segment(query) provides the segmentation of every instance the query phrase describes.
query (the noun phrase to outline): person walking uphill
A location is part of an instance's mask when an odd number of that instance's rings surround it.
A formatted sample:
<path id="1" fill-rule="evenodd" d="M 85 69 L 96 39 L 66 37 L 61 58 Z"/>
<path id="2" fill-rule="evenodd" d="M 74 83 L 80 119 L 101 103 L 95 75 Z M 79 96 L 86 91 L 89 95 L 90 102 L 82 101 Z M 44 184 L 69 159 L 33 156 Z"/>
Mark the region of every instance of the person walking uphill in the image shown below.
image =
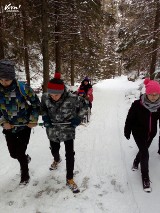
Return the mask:
<path id="1" fill-rule="evenodd" d="M 140 162 L 141 168 L 142 180 L 144 191 L 150 192 L 151 191 L 149 174 L 149 153 L 148 149 L 151 144 L 153 139 L 156 135 L 157 131 L 157 123 L 160 118 L 160 84 L 157 82 L 153 80 L 145 79 L 144 81 L 145 87 L 146 89 L 145 94 L 141 95 L 140 99 L 133 102 L 127 116 L 124 129 L 124 134 L 125 136 L 129 141 L 131 132 L 138 147 L 139 151 L 136 156 L 134 160 L 132 170 L 137 170 Z"/>
<path id="2" fill-rule="evenodd" d="M 43 121 L 46 128 L 47 135 L 50 142 L 50 146 L 51 152 L 54 158 L 54 162 L 51 165 L 50 170 L 56 169 L 61 160 L 59 152 L 60 148 L 60 142 L 64 142 L 65 146 L 66 166 L 67 173 L 66 176 L 66 183 L 74 193 L 80 192 L 76 184 L 73 179 L 74 161 L 74 157 L 75 153 L 74 150 L 75 128 L 80 124 L 83 117 L 87 110 L 87 105 L 85 99 L 73 94 L 67 90 L 61 77 L 60 73 L 55 73 L 54 78 L 49 81 L 48 86 L 48 92 L 43 94 L 41 102 L 42 116 Z"/>
<path id="3" fill-rule="evenodd" d="M 3 128 L 3 132 L 5 136 L 9 152 L 11 157 L 18 160 L 20 165 L 21 175 L 20 185 L 24 185 L 28 183 L 30 178 L 29 173 L 28 164 L 31 160 L 30 156 L 25 154 L 30 137 L 31 129 L 33 127 L 35 127 L 38 119 L 40 107 L 40 102 L 37 96 L 29 86 L 24 84 L 23 87 L 26 97 L 22 94 L 19 83 L 15 77 L 15 73 L 14 64 L 8 60 L 2 59 L 0 62 L 0 123 Z"/>

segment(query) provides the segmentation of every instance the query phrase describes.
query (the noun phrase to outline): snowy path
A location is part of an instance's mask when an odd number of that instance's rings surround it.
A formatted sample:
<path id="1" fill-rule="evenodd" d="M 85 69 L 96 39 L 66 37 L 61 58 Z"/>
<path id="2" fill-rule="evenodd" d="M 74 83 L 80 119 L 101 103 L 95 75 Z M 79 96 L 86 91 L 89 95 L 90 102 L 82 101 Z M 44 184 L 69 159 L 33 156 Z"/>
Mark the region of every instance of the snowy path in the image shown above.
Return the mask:
<path id="1" fill-rule="evenodd" d="M 87 127 L 81 126 L 77 128 L 77 134 L 75 142 L 75 172 L 76 170 L 75 180 L 80 187 L 81 193 L 74 195 L 65 185 L 65 163 L 64 144 L 61 145 L 61 153 L 62 161 L 58 170 L 50 172 L 48 168 L 53 159 L 50 153 L 48 140 L 44 129 L 40 127 L 35 128 L 31 136 L 31 140 L 27 151 L 33 159 L 29 165 L 31 177 L 29 185 L 24 188 L 19 188 L 18 184 L 20 179 L 19 172 L 19 167 L 18 163 L 10 158 L 7 149 L 3 134 L 0 135 L 1 140 L 0 147 L 1 152 L 0 159 L 1 164 L 0 171 L 0 213 L 81 213 L 148 213 L 152 212 L 157 213 L 159 212 L 160 205 L 158 201 L 160 188 L 160 184 L 158 184 L 158 178 L 160 181 L 160 174 L 157 169 L 159 165 L 156 158 L 160 158 L 156 153 L 156 146 L 152 147 L 151 152 L 154 152 L 151 162 L 152 166 L 151 173 L 153 174 L 151 180 L 155 181 L 154 191 L 150 194 L 144 193 L 141 187 L 140 176 L 140 172 L 133 173 L 130 169 L 134 156 L 137 150 L 132 139 L 128 141 L 124 138 L 123 133 L 124 122 L 130 103 L 125 97 L 127 86 L 126 78 L 122 79 L 108 80 L 100 83 L 94 86 L 94 99 L 91 120 Z M 154 205 L 149 204 L 150 200 Z M 136 84 L 132 86 L 136 89 Z M 131 89 L 132 85 L 128 83 Z M 154 206 L 157 211 L 153 210 Z M 157 163 L 154 165 L 154 160 Z"/>

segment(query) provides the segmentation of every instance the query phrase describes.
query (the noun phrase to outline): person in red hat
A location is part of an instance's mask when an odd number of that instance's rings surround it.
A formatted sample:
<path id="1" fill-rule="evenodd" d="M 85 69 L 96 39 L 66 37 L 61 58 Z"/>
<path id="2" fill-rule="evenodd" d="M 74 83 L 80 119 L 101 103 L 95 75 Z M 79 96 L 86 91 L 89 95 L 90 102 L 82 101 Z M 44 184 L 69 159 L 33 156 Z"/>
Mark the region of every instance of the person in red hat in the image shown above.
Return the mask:
<path id="1" fill-rule="evenodd" d="M 130 109 L 129 110 L 125 123 L 124 132 L 125 137 L 129 140 L 130 139 L 131 131 L 133 136 L 139 150 L 134 160 L 132 168 L 133 171 L 138 170 L 139 162 L 141 166 L 142 181 L 144 190 L 145 191 L 149 192 L 151 191 L 149 174 L 149 152 L 148 150 L 151 144 L 154 137 L 156 136 L 157 132 L 157 123 L 160 118 L 160 84 L 156 81 L 148 79 L 145 79 L 144 83 L 145 85 L 145 90 L 146 88 L 145 94 L 141 95 L 140 99 L 133 102 Z"/>
<path id="2" fill-rule="evenodd" d="M 86 113 L 87 109 L 87 104 L 84 98 L 71 93 L 67 90 L 65 85 L 61 77 L 60 73 L 55 73 L 54 78 L 49 81 L 48 86 L 48 91 L 42 95 L 41 105 L 42 109 L 42 117 L 48 138 L 50 142 L 50 146 L 51 152 L 54 158 L 54 160 L 50 167 L 50 171 L 51 170 L 57 169 L 60 162 L 61 162 L 61 158 L 59 153 L 60 149 L 60 142 L 64 142 L 65 146 L 66 166 L 66 183 L 71 189 L 74 193 L 79 192 L 79 190 L 76 184 L 73 179 L 74 161 L 74 157 L 75 153 L 74 149 L 75 129 L 80 124 L 83 117 Z"/>

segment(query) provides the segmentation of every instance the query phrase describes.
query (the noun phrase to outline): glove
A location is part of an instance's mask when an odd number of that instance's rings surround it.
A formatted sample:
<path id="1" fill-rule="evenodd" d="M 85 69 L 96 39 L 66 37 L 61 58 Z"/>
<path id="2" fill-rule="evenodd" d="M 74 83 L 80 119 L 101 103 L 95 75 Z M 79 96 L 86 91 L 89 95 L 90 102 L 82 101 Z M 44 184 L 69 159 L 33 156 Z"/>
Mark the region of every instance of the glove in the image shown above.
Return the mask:
<path id="1" fill-rule="evenodd" d="M 48 128 L 52 127 L 52 124 L 51 123 L 47 123 L 45 122 L 39 125 L 42 126 L 44 125 L 44 127 Z"/>
<path id="2" fill-rule="evenodd" d="M 89 97 L 87 96 L 84 98 L 87 100 L 89 100 Z"/>
<path id="3" fill-rule="evenodd" d="M 75 117 L 70 120 L 71 124 L 70 123 L 71 127 L 77 128 L 76 127 L 81 123 L 81 119 L 79 117 Z"/>

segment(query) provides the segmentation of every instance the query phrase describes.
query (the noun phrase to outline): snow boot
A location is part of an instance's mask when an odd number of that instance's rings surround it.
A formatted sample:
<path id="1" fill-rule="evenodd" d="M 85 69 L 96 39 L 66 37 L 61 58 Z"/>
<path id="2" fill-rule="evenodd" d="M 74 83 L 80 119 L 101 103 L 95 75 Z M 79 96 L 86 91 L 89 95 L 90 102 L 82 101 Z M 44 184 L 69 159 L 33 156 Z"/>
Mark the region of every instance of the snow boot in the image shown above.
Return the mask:
<path id="1" fill-rule="evenodd" d="M 73 193 L 79 193 L 80 191 L 77 185 L 74 181 L 73 179 L 67 179 L 66 181 L 66 185 L 69 186 L 69 187 Z"/>
<path id="2" fill-rule="evenodd" d="M 145 178 L 142 177 L 142 181 L 144 191 L 149 193 L 150 191 L 151 193 L 150 180 L 148 177 L 143 177 Z"/>
<path id="3" fill-rule="evenodd" d="M 49 169 L 50 170 L 56 170 L 58 168 L 58 164 L 62 161 L 61 157 L 60 157 L 58 162 L 54 160 Z"/>
<path id="4" fill-rule="evenodd" d="M 136 159 L 135 159 L 132 166 L 132 171 L 134 171 L 138 170 L 138 166 L 139 162 L 138 163 Z"/>
<path id="5" fill-rule="evenodd" d="M 29 182 L 30 178 L 29 173 L 23 174 L 22 172 L 21 177 L 21 179 L 19 184 L 20 186 L 27 185 Z"/>

